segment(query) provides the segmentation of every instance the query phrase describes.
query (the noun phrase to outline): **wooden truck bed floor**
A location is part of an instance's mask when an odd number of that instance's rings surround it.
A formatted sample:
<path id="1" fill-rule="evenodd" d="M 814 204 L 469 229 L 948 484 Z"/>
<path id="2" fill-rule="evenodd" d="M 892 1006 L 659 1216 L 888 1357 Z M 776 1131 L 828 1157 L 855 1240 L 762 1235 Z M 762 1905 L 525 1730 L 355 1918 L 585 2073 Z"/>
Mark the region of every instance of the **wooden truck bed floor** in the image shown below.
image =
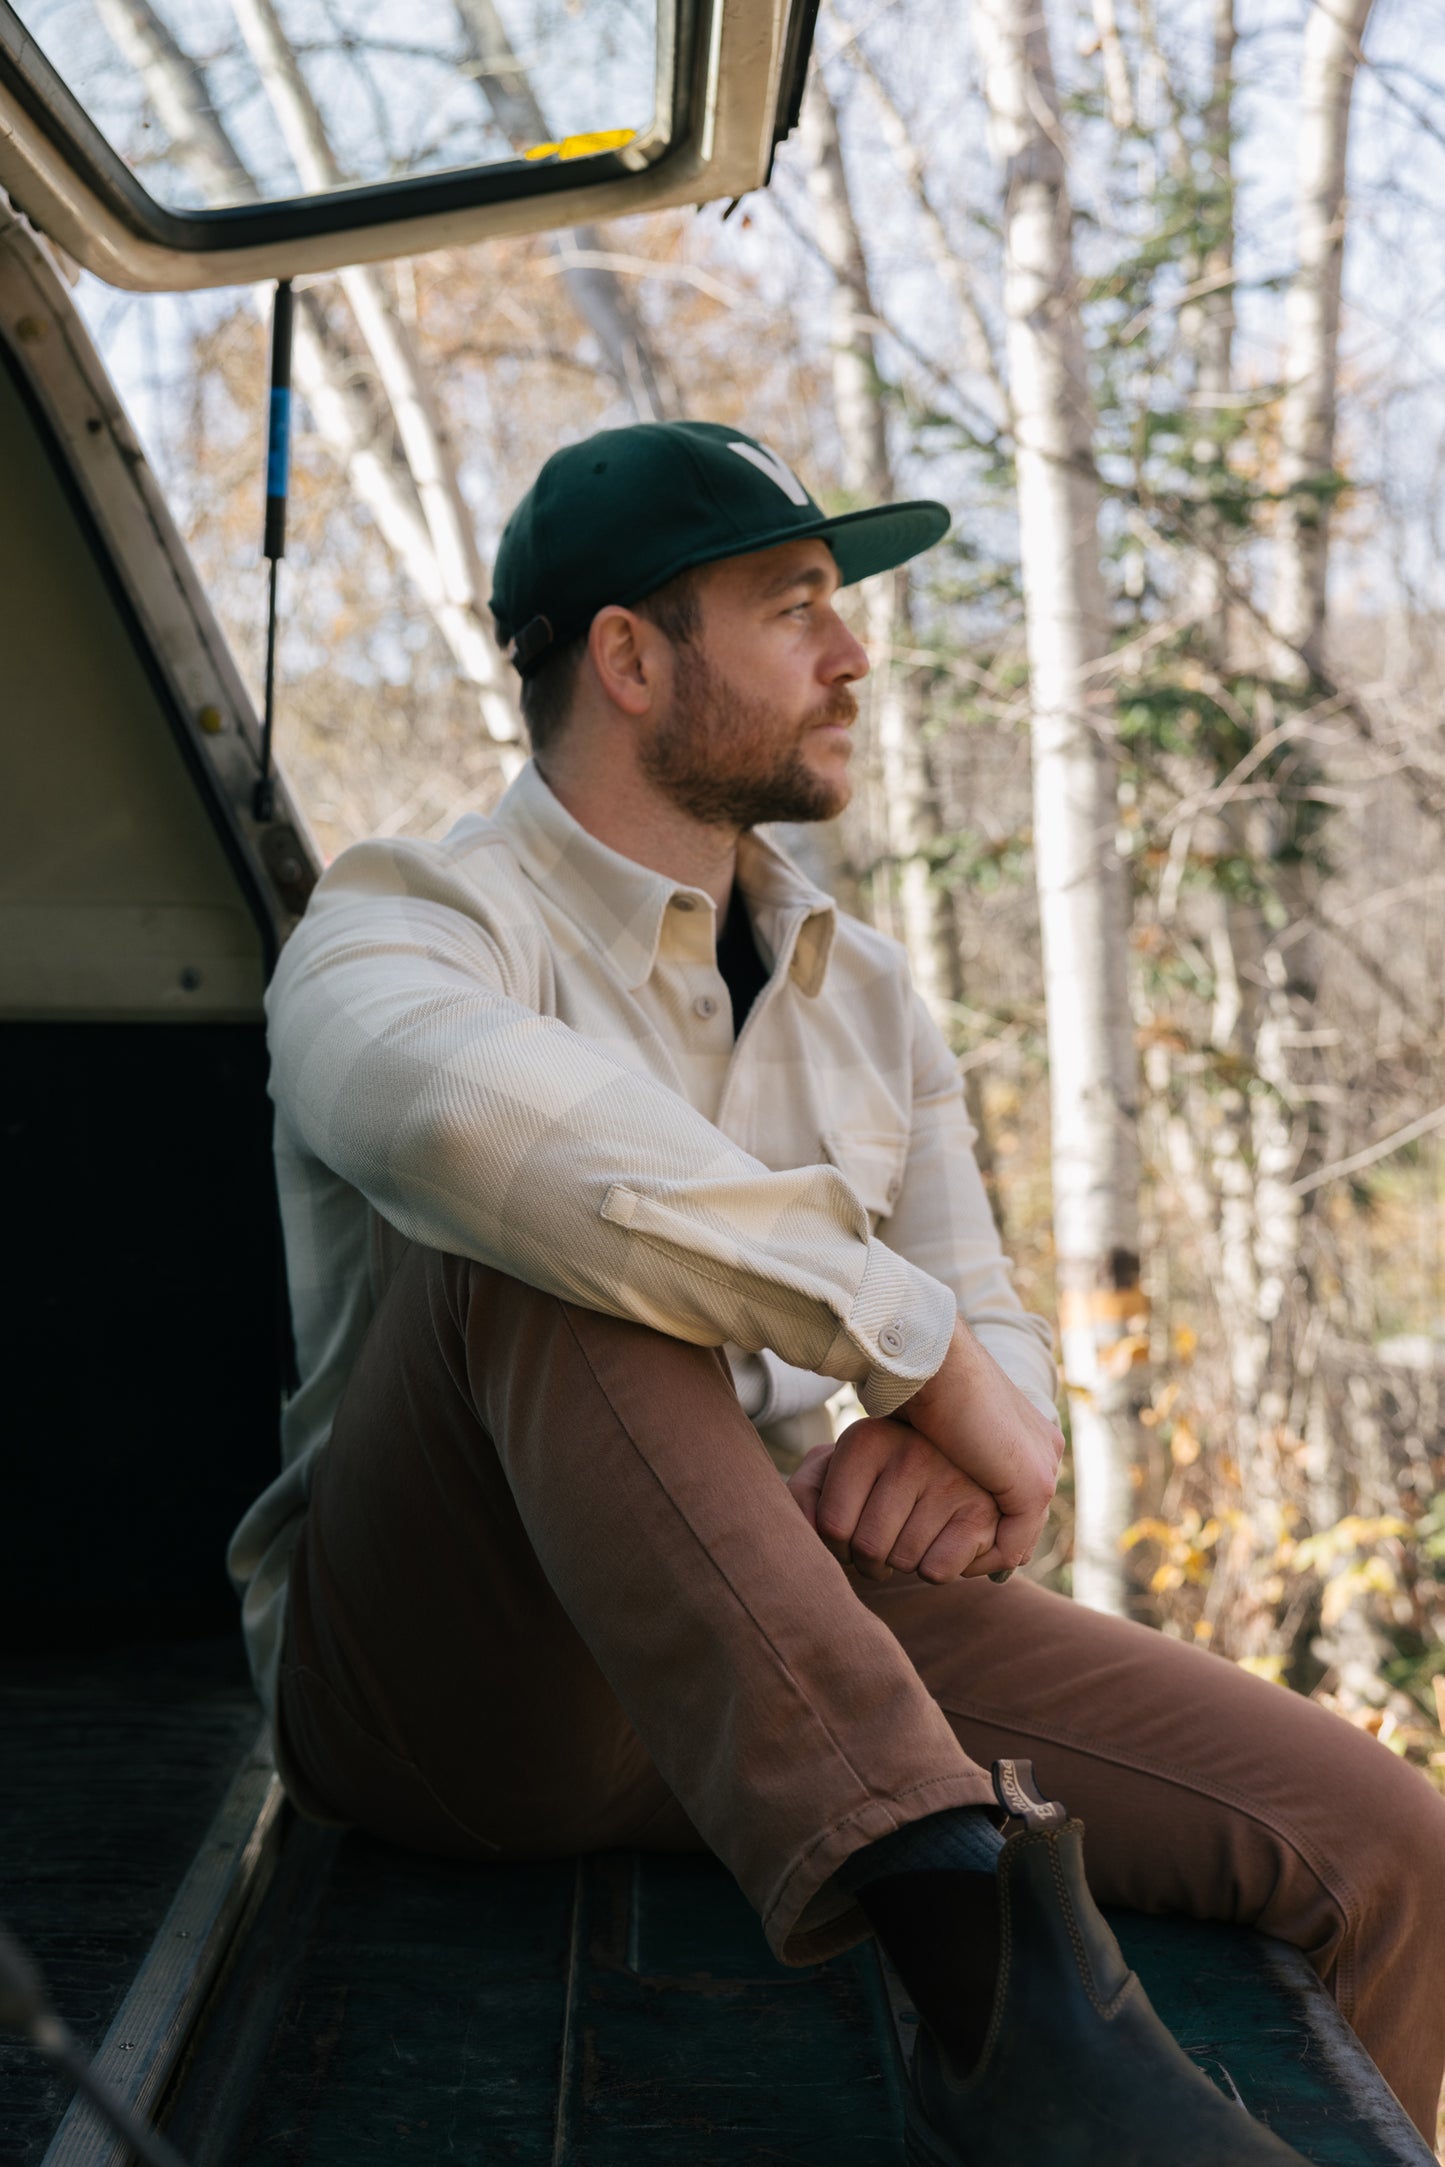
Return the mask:
<path id="1" fill-rule="evenodd" d="M 258 1716 L 239 1646 L 228 1640 L 119 1651 L 105 1655 L 6 1662 L 0 1669 L 0 1915 L 40 1963 L 54 2004 L 85 2046 L 99 2045 L 234 1774 L 238 1757 L 256 1733 Z M 0 2032 L 0 2160 L 8 2167 L 38 2167 L 70 2092 L 24 2044 Z"/>
<path id="2" fill-rule="evenodd" d="M 579 1861 L 470 1868 L 417 1859 L 369 1839 L 306 1825 L 281 1808 L 252 1752 L 257 1717 L 230 1648 L 213 1645 L 30 1668 L 0 1687 L 5 1734 L 0 1910 L 40 1957 L 61 2013 L 89 2046 L 110 2028 L 109 2066 L 123 2078 L 130 2049 L 144 2049 L 181 1917 L 225 1917 L 229 1949 L 155 2079 L 170 2135 L 193 2167 L 396 2167 L 406 2162 L 517 2162 L 540 2167 L 899 2167 L 909 2012 L 869 1946 L 804 1973 L 776 1965 L 737 1886 L 712 1859 L 613 1853 Z M 1244 1930 L 1112 1914 L 1120 1939 L 1166 2021 L 1205 2069 L 1321 2167 L 1425 2167 L 1431 2157 L 1297 1953 Z M 73 2112 L 55 2138 L 65 2096 L 22 2047 L 0 2045 L 0 2160 L 28 2167 L 99 2167 L 113 2156 Z M 217 1878 L 243 1857 L 251 1861 L 250 1895 L 225 1915 Z"/>

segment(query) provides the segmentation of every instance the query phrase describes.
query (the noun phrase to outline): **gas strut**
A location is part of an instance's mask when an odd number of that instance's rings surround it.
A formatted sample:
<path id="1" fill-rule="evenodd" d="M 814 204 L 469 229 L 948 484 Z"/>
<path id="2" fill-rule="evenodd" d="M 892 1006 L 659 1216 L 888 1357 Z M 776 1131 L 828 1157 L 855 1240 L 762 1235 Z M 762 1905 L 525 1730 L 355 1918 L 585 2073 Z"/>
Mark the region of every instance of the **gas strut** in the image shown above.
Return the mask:
<path id="1" fill-rule="evenodd" d="M 291 281 L 285 279 L 277 284 L 273 308 L 263 553 L 269 564 L 268 603 L 260 773 L 253 792 L 253 812 L 258 822 L 273 819 L 275 794 L 272 767 L 274 726 L 275 657 L 277 630 L 278 566 L 285 552 L 285 533 L 289 472 L 293 298 Z"/>

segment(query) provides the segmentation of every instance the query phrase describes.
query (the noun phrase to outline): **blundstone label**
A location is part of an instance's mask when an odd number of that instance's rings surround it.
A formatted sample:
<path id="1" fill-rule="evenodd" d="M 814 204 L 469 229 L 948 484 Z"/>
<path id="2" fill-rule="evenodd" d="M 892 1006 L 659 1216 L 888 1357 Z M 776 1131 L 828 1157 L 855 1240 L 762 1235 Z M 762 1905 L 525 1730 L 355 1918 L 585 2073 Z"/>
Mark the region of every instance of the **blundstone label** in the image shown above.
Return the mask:
<path id="1" fill-rule="evenodd" d="M 1001 1806 L 1011 1815 L 1023 1821 L 1029 1829 L 1040 1829 L 1062 1825 L 1068 1817 L 1062 1802 L 1046 1800 L 1036 1782 L 1032 1761 L 1001 1759 L 993 1763 L 992 1778 L 996 1796 Z"/>

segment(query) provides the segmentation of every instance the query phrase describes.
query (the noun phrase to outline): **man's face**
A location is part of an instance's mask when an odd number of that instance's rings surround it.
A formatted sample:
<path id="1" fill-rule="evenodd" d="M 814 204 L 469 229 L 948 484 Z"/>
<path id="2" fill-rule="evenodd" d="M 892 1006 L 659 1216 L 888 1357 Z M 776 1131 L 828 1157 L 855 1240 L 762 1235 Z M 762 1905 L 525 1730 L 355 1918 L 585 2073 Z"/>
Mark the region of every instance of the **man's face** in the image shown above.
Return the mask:
<path id="1" fill-rule="evenodd" d="M 852 795 L 848 767 L 857 702 L 849 686 L 868 671 L 867 655 L 832 607 L 839 573 L 827 544 L 810 538 L 723 561 L 699 574 L 700 627 L 689 642 L 675 646 L 671 698 L 641 745 L 643 771 L 682 811 L 711 825 L 747 828 L 766 821 L 819 821 L 840 813 Z"/>

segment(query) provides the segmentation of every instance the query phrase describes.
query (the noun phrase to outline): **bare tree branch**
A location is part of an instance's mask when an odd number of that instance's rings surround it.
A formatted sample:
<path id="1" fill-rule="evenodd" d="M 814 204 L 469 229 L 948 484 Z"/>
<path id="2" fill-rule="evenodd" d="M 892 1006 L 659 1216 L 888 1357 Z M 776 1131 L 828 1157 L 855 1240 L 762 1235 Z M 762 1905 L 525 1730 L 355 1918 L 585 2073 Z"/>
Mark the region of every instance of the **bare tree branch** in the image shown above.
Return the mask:
<path id="1" fill-rule="evenodd" d="M 730 308 L 754 310 L 759 306 L 751 296 L 708 271 L 705 267 L 687 262 L 675 263 L 623 253 L 605 247 L 583 248 L 577 245 L 577 234 L 589 229 L 577 229 L 565 238 L 566 254 L 559 254 L 551 267 L 554 274 L 566 276 L 573 268 L 607 270 L 621 276 L 652 278 L 692 285 L 696 290 Z"/>
<path id="2" fill-rule="evenodd" d="M 474 610 L 450 595 L 409 468 L 387 450 L 387 422 L 372 396 L 356 382 L 355 362 L 340 343 L 315 289 L 303 289 L 297 296 L 294 363 L 296 382 L 322 437 L 342 461 L 352 485 L 430 611 L 460 668 L 488 700 L 487 729 L 501 742 L 514 742 L 520 730 L 509 690 L 502 692 L 500 708 L 493 697 L 502 681 L 499 667 L 484 652 L 482 678 L 475 676 L 479 628 Z M 215 110 L 201 69 L 180 47 L 147 0 L 98 0 L 98 12 L 114 42 L 134 67 L 171 138 L 173 149 L 210 201 L 257 201 L 255 182 Z M 268 298 L 258 291 L 257 304 L 264 311 Z"/>
<path id="3" fill-rule="evenodd" d="M 488 581 L 445 431 L 413 339 L 398 316 L 378 270 L 354 265 L 339 276 L 390 403 L 432 543 L 450 639 L 466 674 L 477 685 L 483 716 L 491 735 L 503 743 L 516 739 L 518 729 L 506 664 L 496 644 L 486 604 Z M 283 132 L 292 159 L 306 187 L 320 192 L 345 185 L 318 109 L 269 0 L 231 0 L 236 17 Z"/>
<path id="4" fill-rule="evenodd" d="M 877 107 L 885 140 L 916 207 L 931 262 L 956 309 L 963 334 L 965 365 L 987 386 L 989 414 L 995 429 L 1006 429 L 1009 421 L 1007 394 L 988 326 L 978 304 L 971 280 L 928 189 L 921 156 L 912 132 L 857 34 L 835 4 L 831 12 L 842 39 L 841 52 L 866 81 Z"/>
<path id="5" fill-rule="evenodd" d="M 597 228 L 588 224 L 551 240 L 573 303 L 597 340 L 608 371 L 640 419 L 664 419 L 682 410 L 677 388 L 652 348 L 633 302 L 604 258 L 607 250 Z M 517 59 L 494 0 L 454 0 L 478 86 L 512 148 L 522 151 L 552 139 L 552 132 L 524 68 Z"/>
<path id="6" fill-rule="evenodd" d="M 1359 1152 L 1320 1168 L 1290 1186 L 1297 1195 L 1304 1195 L 1328 1182 L 1362 1170 L 1425 1135 L 1445 1125 L 1445 1106 L 1441 1106 L 1419 1117 Z"/>

